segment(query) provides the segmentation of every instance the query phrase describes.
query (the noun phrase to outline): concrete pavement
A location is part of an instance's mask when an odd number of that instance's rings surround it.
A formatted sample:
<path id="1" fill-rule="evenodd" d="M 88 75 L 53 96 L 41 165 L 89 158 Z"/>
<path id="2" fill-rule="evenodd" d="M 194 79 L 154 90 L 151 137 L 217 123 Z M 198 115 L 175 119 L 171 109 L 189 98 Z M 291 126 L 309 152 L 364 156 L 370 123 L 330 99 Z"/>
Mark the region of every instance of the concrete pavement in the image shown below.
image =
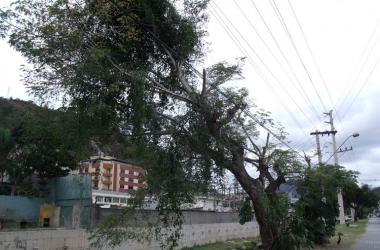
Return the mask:
<path id="1" fill-rule="evenodd" d="M 369 250 L 378 249 L 380 250 L 380 218 L 370 218 L 368 224 L 367 230 L 365 234 L 349 249 L 353 250 Z"/>

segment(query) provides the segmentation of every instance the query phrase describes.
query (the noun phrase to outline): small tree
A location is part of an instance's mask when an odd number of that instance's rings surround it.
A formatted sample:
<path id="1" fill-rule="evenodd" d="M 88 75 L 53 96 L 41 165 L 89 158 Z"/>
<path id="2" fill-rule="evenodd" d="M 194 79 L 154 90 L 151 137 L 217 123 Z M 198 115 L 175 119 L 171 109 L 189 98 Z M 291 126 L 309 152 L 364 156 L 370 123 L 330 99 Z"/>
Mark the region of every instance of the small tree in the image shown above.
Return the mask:
<path id="1" fill-rule="evenodd" d="M 366 184 L 360 187 L 356 183 L 348 186 L 343 190 L 345 205 L 347 207 L 353 208 L 355 212 L 353 219 L 356 221 L 363 218 L 367 217 L 370 212 L 378 207 L 380 198 L 376 194 L 370 187 Z"/>
<path id="2" fill-rule="evenodd" d="M 344 189 L 349 186 L 356 184 L 357 173 L 356 172 L 345 170 L 342 166 L 327 165 L 323 165 L 316 168 L 311 168 L 306 171 L 305 177 L 298 181 L 297 185 L 297 189 L 300 195 L 300 199 L 295 208 L 299 216 L 304 219 L 304 224 L 306 229 L 307 237 L 312 242 L 318 244 L 322 244 L 326 243 L 335 231 L 336 218 L 338 214 L 338 208 L 337 193 L 339 187 Z"/>

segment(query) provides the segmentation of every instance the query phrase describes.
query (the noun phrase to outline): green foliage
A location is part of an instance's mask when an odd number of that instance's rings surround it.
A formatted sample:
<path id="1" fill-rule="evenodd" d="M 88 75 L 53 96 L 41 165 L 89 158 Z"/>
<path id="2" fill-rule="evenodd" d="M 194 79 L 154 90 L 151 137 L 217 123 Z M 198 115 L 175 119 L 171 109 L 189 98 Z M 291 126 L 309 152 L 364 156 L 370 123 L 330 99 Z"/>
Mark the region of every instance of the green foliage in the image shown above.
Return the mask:
<path id="1" fill-rule="evenodd" d="M 239 223 L 242 225 L 246 223 L 247 222 L 252 221 L 254 217 L 253 212 L 254 212 L 251 203 L 251 199 L 248 197 L 247 197 L 244 202 L 242 206 L 239 211 Z"/>
<path id="2" fill-rule="evenodd" d="M 19 195 L 24 194 L 28 196 L 38 195 L 38 192 L 29 193 L 25 191 L 32 175 L 37 175 L 42 179 L 66 175 L 72 169 L 76 168 L 79 161 L 85 158 L 88 154 L 88 133 L 89 127 L 85 130 L 77 114 L 69 110 L 53 110 L 46 108 L 39 107 L 33 104 L 16 100 L 11 100 L 1 99 L 0 107 L 0 111 L 4 116 L 3 124 L 6 128 L 0 128 L 0 166 L 1 182 L 3 182 L 5 175 L 13 188 L 13 192 Z"/>
<path id="3" fill-rule="evenodd" d="M 366 184 L 360 187 L 355 183 L 353 185 L 347 186 L 342 190 L 345 203 L 345 206 L 353 208 L 355 211 L 355 221 L 366 218 L 371 211 L 378 208 L 380 197 L 377 195 L 375 190 L 373 190 Z"/>
<path id="4" fill-rule="evenodd" d="M 329 238 L 334 234 L 335 230 L 336 217 L 338 214 L 337 193 L 339 188 L 344 188 L 356 182 L 357 173 L 352 171 L 345 170 L 342 166 L 323 165 L 312 169 L 308 169 L 304 178 L 299 181 L 297 185 L 297 190 L 301 197 L 296 205 L 295 210 L 298 215 L 303 218 L 307 234 L 307 238 L 316 244 L 323 244 L 327 243 Z"/>
<path id="5" fill-rule="evenodd" d="M 276 194 L 274 195 L 267 195 L 266 204 L 267 208 L 269 211 L 269 218 L 270 222 L 276 230 L 274 234 L 275 239 L 271 249 L 277 250 L 287 250 L 300 249 L 304 247 L 309 247 L 312 245 L 312 241 L 308 237 L 308 230 L 306 227 L 304 218 L 290 205 L 287 198 L 280 194 Z"/>
<path id="6" fill-rule="evenodd" d="M 332 194 L 337 183 L 343 187 L 345 179 L 336 173 L 333 179 L 317 171 L 308 175 L 300 188 L 304 200 L 294 212 L 288 213 L 291 209 L 283 197 L 275 195 L 276 190 L 286 177 L 299 174 L 303 167 L 293 153 L 278 149 L 268 141 L 265 146 L 254 144 L 259 135 L 258 124 L 270 127 L 284 140 L 286 134 L 281 126 L 273 122 L 268 113 L 256 109 L 250 117 L 244 110 L 256 107 L 249 102 L 247 89 L 229 87 L 217 88 L 228 81 L 241 78 L 241 61 L 234 65 L 220 63 L 206 69 L 205 82 L 198 81 L 197 74 L 192 68 L 203 56 L 204 23 L 207 18 L 205 10 L 208 0 L 185 0 L 180 8 L 178 2 L 169 0 L 122 0 L 118 1 L 98 0 L 88 1 L 52 0 L 19 0 L 0 17 L 10 25 L 0 25 L 1 34 L 7 37 L 11 46 L 24 55 L 30 63 L 30 68 L 25 68 L 26 83 L 31 92 L 46 102 L 58 98 L 70 112 L 61 117 L 47 111 L 48 120 L 28 121 L 22 128 L 18 136 L 22 150 L 19 156 L 23 165 L 36 170 L 44 177 L 62 173 L 55 166 L 64 166 L 70 169 L 74 159 L 75 146 L 82 144 L 81 136 L 66 138 L 66 134 L 76 136 L 78 131 L 66 131 L 74 126 L 59 126 L 68 119 L 83 128 L 90 127 L 90 134 L 84 129 L 80 130 L 83 137 L 101 141 L 113 136 L 124 135 L 127 139 L 121 140 L 127 149 L 126 155 L 147 170 L 145 178 L 148 185 L 137 194 L 134 207 L 128 208 L 121 217 L 110 219 L 93 233 L 96 245 L 108 244 L 114 246 L 129 238 L 141 239 L 153 233 L 162 240 L 162 247 L 172 248 L 176 246 L 182 222 L 181 205 L 191 202 L 195 192 L 206 192 L 214 179 L 223 178 L 226 171 L 230 171 L 254 201 L 256 215 L 263 217 L 260 227 L 267 227 L 266 234 L 261 236 L 266 248 L 272 247 L 292 249 L 314 242 L 323 242 L 324 238 L 332 233 L 331 223 L 335 216 L 336 203 Z M 152 223 L 144 229 L 131 231 L 128 223 L 145 198 L 153 199 L 158 205 L 160 220 Z M 249 163 L 260 172 L 258 178 L 253 178 L 245 171 Z M 250 218 L 247 202 L 242 214 L 242 222 Z M 36 156 L 39 152 L 44 156 L 44 165 L 50 167 L 47 172 Z M 321 190 L 321 184 L 327 184 L 327 190 Z M 323 230 L 319 236 L 317 230 Z"/>

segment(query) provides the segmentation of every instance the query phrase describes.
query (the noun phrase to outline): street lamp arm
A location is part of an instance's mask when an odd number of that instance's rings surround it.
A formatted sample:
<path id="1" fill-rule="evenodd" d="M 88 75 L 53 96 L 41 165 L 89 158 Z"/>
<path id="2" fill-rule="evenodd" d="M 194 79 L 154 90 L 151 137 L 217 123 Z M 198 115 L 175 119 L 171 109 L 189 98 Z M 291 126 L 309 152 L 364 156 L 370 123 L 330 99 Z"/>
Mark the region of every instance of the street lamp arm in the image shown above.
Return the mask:
<path id="1" fill-rule="evenodd" d="M 324 164 L 328 164 L 327 163 L 334 155 L 338 153 L 338 151 L 350 137 L 353 137 L 354 138 L 359 136 L 359 133 L 355 133 L 351 135 L 346 138 L 332 155 L 326 160 Z"/>

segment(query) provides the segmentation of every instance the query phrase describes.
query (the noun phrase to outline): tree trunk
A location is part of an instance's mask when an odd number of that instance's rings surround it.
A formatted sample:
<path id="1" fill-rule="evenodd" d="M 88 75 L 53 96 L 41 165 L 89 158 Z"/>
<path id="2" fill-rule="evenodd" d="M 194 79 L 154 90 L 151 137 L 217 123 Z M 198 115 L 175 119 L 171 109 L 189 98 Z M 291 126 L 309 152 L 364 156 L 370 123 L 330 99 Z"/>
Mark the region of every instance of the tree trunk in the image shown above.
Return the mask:
<path id="1" fill-rule="evenodd" d="M 256 219 L 259 226 L 260 236 L 262 244 L 262 249 L 268 250 L 272 249 L 273 243 L 277 233 L 277 229 L 272 226 L 269 220 L 269 215 L 268 210 L 265 206 L 265 186 L 257 179 L 253 179 L 246 170 L 244 157 L 245 153 L 245 148 L 231 140 L 224 138 L 224 141 L 231 141 L 230 148 L 229 148 L 232 154 L 232 162 L 231 166 L 228 170 L 233 174 L 244 190 L 249 196 L 253 204 Z M 198 105 L 201 107 L 201 111 L 206 121 L 209 132 L 213 135 L 216 140 L 221 140 L 220 135 L 221 133 L 220 124 L 217 123 L 216 115 L 211 113 L 211 109 L 206 102 L 202 102 Z M 214 157 L 214 161 L 223 165 L 223 160 Z"/>
<path id="2" fill-rule="evenodd" d="M 357 207 L 354 208 L 355 211 L 354 222 L 357 222 L 359 218 L 359 208 Z"/>
<path id="3" fill-rule="evenodd" d="M 244 154 L 240 153 L 235 153 L 233 157 L 233 166 L 231 170 L 237 180 L 248 195 L 253 203 L 253 206 L 257 223 L 258 223 L 259 227 L 260 236 L 262 244 L 262 249 L 268 250 L 272 249 L 273 244 L 275 236 L 276 229 L 271 226 L 269 219 L 269 215 L 268 210 L 265 206 L 265 192 L 264 187 L 259 180 L 256 180 L 250 177 L 244 166 Z"/>
<path id="4" fill-rule="evenodd" d="M 269 221 L 269 216 L 268 211 L 265 207 L 263 199 L 265 197 L 258 197 L 254 198 L 250 197 L 253 203 L 254 210 L 256 219 L 259 226 L 260 236 L 262 243 L 262 248 L 267 250 L 271 249 L 274 241 L 274 232 Z"/>
<path id="5" fill-rule="evenodd" d="M 16 192 L 16 186 L 17 185 L 13 184 L 11 186 L 11 196 L 14 196 Z"/>

